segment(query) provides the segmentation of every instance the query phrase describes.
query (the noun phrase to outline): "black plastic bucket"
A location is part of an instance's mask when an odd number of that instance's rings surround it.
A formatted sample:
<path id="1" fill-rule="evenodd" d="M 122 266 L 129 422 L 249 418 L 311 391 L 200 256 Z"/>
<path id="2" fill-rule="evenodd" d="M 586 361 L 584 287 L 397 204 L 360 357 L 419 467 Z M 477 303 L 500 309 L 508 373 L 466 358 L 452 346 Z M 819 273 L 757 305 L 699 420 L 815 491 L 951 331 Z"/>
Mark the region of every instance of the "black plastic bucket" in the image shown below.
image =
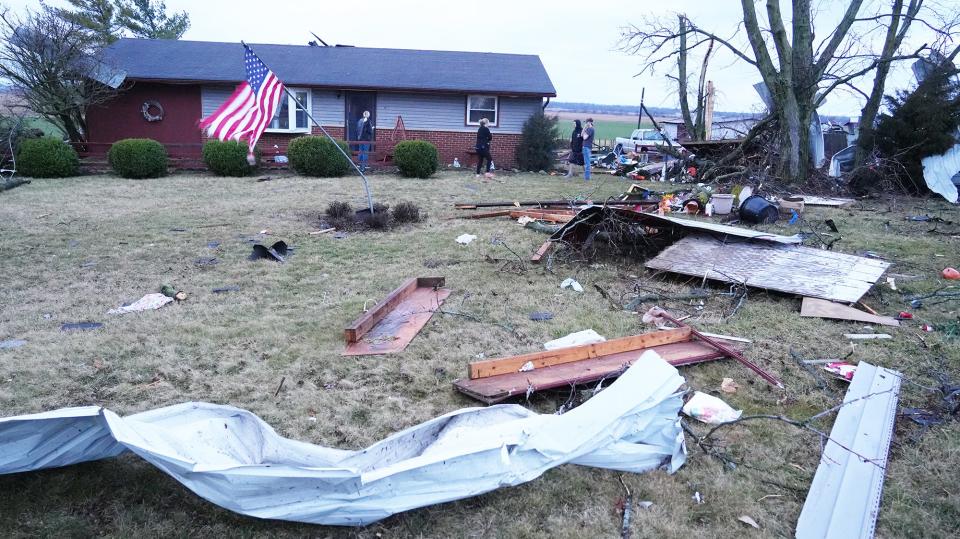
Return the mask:
<path id="1" fill-rule="evenodd" d="M 772 223 L 777 221 L 779 217 L 779 210 L 776 206 L 759 195 L 752 195 L 742 202 L 739 209 L 739 213 L 741 221 L 754 224 L 768 223 Z"/>

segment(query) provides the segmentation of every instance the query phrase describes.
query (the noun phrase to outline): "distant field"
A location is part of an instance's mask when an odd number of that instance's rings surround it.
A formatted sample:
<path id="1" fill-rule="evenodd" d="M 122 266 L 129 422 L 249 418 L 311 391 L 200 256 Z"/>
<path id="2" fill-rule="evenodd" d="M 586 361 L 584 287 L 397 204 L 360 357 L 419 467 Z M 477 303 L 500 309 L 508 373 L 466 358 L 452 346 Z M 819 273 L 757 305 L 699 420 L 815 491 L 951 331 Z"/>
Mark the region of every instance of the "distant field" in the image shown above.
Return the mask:
<path id="1" fill-rule="evenodd" d="M 617 137 L 627 137 L 638 126 L 636 117 L 607 114 L 600 114 L 559 111 L 553 113 L 561 119 L 560 126 L 562 132 L 572 131 L 572 119 L 578 119 L 582 120 L 591 116 L 594 120 L 594 126 L 596 131 L 595 138 L 599 140 L 611 140 Z M 641 128 L 649 128 L 653 126 L 646 121 L 641 124 Z"/>

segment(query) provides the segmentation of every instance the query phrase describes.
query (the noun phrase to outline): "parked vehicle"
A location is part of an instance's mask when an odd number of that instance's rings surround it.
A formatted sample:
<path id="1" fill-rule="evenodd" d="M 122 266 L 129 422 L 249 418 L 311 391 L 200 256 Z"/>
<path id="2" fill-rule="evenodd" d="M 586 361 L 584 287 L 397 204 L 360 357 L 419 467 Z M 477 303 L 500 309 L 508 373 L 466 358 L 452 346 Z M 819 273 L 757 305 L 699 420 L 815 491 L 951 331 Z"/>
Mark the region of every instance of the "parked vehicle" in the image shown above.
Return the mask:
<path id="1" fill-rule="evenodd" d="M 655 129 L 644 128 L 634 130 L 629 138 L 616 137 L 614 151 L 618 153 L 635 152 L 640 152 L 643 147 L 649 150 L 656 150 L 660 146 L 666 145 L 663 135 Z"/>

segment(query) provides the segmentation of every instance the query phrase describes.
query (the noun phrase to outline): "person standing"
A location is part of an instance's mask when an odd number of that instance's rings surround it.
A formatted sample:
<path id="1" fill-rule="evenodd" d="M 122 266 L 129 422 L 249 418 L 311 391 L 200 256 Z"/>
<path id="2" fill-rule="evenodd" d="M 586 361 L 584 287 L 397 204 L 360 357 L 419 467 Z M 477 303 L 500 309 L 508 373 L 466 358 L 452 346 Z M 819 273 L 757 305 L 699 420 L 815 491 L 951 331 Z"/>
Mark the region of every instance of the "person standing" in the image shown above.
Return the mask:
<path id="1" fill-rule="evenodd" d="M 477 137 L 475 149 L 478 157 L 476 175 L 479 176 L 481 171 L 481 166 L 486 159 L 485 172 L 486 176 L 490 176 L 490 170 L 492 157 L 490 152 L 492 139 L 492 134 L 487 126 L 489 122 L 487 118 L 480 118 L 480 126 L 477 132 Z"/>
<path id="2" fill-rule="evenodd" d="M 583 145 L 583 141 L 581 137 L 582 129 L 580 120 L 574 120 L 574 128 L 571 136 L 570 145 L 570 155 L 568 161 L 568 170 L 565 177 L 573 177 L 574 166 L 578 165 L 582 166 L 584 164 L 582 151 Z"/>
<path id="3" fill-rule="evenodd" d="M 364 111 L 360 120 L 358 121 L 356 130 L 358 142 L 360 140 L 359 148 L 359 162 L 361 171 L 366 171 L 367 167 L 368 155 L 370 148 L 370 143 L 374 138 L 372 122 L 369 120 L 370 116 L 370 111 Z"/>
<path id="4" fill-rule="evenodd" d="M 584 177 L 586 181 L 590 180 L 591 174 L 591 151 L 594 139 L 594 135 L 593 118 L 587 118 L 583 129 L 581 133 L 582 145 L 582 153 L 584 164 Z"/>

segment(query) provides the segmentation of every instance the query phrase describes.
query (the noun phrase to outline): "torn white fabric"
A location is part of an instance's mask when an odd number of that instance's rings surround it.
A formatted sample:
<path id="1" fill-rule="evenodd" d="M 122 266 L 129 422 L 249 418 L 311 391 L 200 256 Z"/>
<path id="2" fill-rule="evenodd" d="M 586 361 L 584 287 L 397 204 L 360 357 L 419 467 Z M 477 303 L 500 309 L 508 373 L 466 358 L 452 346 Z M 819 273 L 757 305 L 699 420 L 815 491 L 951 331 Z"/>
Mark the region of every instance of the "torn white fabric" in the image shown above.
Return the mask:
<path id="1" fill-rule="evenodd" d="M 18 473 L 113 457 L 129 450 L 148 461 L 200 496 L 224 508 L 253 517 L 333 525 L 364 525 L 406 510 L 472 496 L 532 480 L 564 462 L 638 473 L 664 466 L 673 473 L 686 459 L 678 413 L 683 402 L 678 389 L 685 381 L 672 366 L 650 351 L 609 387 L 564 415 L 539 415 L 516 404 L 458 410 L 397 433 L 361 451 L 338 450 L 283 438 L 254 414 L 235 407 L 203 403 L 186 403 L 122 417 L 108 410 L 92 406 L 0 419 L 0 474 Z"/>
<path id="2" fill-rule="evenodd" d="M 924 158 L 920 161 L 923 167 L 924 179 L 929 189 L 935 193 L 939 194 L 952 203 L 958 203 L 958 188 L 951 179 L 960 172 L 960 144 L 954 146 L 943 154 Z"/>
<path id="3" fill-rule="evenodd" d="M 107 314 L 123 314 L 157 309 L 173 301 L 173 298 L 160 293 L 152 293 L 144 296 L 132 304 L 109 310 Z"/>
<path id="4" fill-rule="evenodd" d="M 477 237 L 476 235 L 466 234 L 462 234 L 455 239 L 456 242 L 463 245 L 467 245 L 476 239 Z"/>
<path id="5" fill-rule="evenodd" d="M 582 286 L 579 282 L 572 278 L 567 278 L 560 284 L 561 289 L 570 288 L 577 292 L 583 292 L 584 290 Z"/>
<path id="6" fill-rule="evenodd" d="M 714 396 L 697 391 L 693 395 L 682 408 L 683 413 L 697 420 L 710 424 L 720 424 L 735 421 L 741 417 L 742 411 L 736 410 L 722 400 Z"/>
<path id="7" fill-rule="evenodd" d="M 543 347 L 547 350 L 552 350 L 574 346 L 601 342 L 605 342 L 606 338 L 592 329 L 588 329 L 572 333 L 560 338 L 545 342 Z"/>

